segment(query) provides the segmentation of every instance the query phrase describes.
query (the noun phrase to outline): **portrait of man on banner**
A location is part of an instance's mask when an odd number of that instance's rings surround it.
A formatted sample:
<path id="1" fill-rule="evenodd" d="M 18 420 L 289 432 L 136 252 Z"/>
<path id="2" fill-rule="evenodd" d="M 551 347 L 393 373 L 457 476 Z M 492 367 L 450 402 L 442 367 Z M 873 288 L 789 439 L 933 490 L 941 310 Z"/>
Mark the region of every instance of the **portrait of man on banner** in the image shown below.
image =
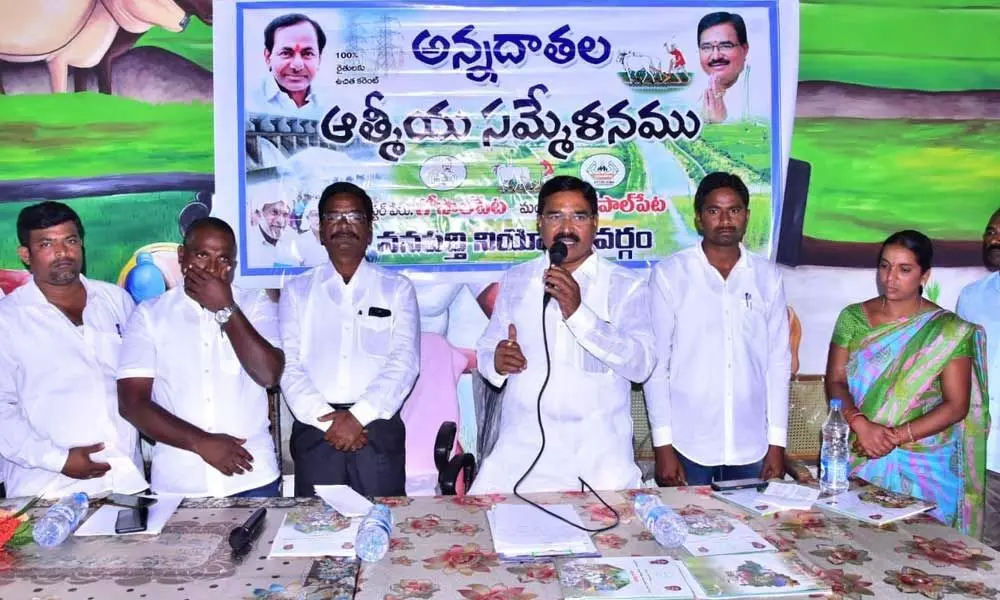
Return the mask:
<path id="1" fill-rule="evenodd" d="M 248 110 L 260 113 L 314 119 L 321 119 L 326 109 L 313 83 L 321 67 L 321 58 L 327 42 L 326 34 L 318 23 L 304 14 L 292 13 L 274 18 L 265 28 L 263 34 L 264 47 L 263 56 L 268 72 L 257 86 L 249 89 Z"/>
<path id="2" fill-rule="evenodd" d="M 743 17 L 739 14 L 720 11 L 707 14 L 700 20 L 697 29 L 697 38 L 701 68 L 709 78 L 701 99 L 703 120 L 712 123 L 744 121 L 749 114 L 749 67 L 746 63 L 749 50 L 747 28 Z"/>

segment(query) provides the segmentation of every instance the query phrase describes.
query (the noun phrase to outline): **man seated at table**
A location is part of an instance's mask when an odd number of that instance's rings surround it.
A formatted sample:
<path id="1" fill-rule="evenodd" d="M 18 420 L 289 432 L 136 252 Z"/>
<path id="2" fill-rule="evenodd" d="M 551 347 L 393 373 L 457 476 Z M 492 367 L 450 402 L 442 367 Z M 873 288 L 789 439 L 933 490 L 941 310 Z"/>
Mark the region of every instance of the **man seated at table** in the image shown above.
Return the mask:
<path id="1" fill-rule="evenodd" d="M 185 283 L 139 306 L 130 321 L 123 345 L 118 371 L 119 411 L 153 441 L 152 484 L 153 491 L 198 496 L 278 497 L 280 480 L 273 440 L 269 432 L 267 388 L 278 384 L 285 360 L 278 341 L 277 305 L 261 290 L 242 290 L 232 286 L 237 254 L 235 234 L 228 224 L 212 216 L 195 221 L 187 230 L 178 257 Z"/>
<path id="2" fill-rule="evenodd" d="M 130 494 L 146 489 L 136 429 L 118 415 L 115 375 L 122 332 L 135 304 L 122 288 L 83 277 L 84 229 L 77 213 L 63 203 L 44 202 L 24 208 L 17 218 L 18 256 L 31 273 L 31 279 L 0 302 L 0 453 L 7 496 L 44 495 L 51 498 L 81 490 L 92 495 L 109 490 Z"/>
<path id="3" fill-rule="evenodd" d="M 518 492 L 580 490 L 581 479 L 595 489 L 624 489 L 640 485 L 640 473 L 632 454 L 631 381 L 645 380 L 653 369 L 655 358 L 648 288 L 643 276 L 595 255 L 593 245 L 598 226 L 597 194 L 592 185 L 574 177 L 560 176 L 548 180 L 539 191 L 538 228 L 546 249 L 561 241 L 568 247 L 563 264 L 553 265 L 548 254 L 509 269 L 502 277 L 498 299 L 486 330 L 476 345 L 479 370 L 495 387 L 505 386 L 499 435 L 494 449 L 486 459 L 469 493 L 511 492 L 520 478 L 530 470 Z M 544 439 L 538 426 L 544 424 Z"/>
<path id="4" fill-rule="evenodd" d="M 295 496 L 311 496 L 318 484 L 346 484 L 365 496 L 405 496 L 405 429 L 398 411 L 414 385 L 419 369 L 419 314 L 414 286 L 405 276 L 365 261 L 365 253 L 372 239 L 373 207 L 367 192 L 352 183 L 338 182 L 327 187 L 320 196 L 319 207 L 321 239 L 330 260 L 287 282 L 279 303 L 282 340 L 288 362 L 281 385 L 294 419 L 290 443 L 295 469 Z"/>

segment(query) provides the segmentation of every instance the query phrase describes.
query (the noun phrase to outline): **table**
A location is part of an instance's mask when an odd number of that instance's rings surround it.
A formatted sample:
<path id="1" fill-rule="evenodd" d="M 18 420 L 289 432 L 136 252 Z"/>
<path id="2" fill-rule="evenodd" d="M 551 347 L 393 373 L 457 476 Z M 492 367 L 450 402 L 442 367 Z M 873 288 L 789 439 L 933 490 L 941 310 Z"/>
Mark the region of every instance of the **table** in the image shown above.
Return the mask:
<path id="1" fill-rule="evenodd" d="M 0 572 L 0 600 L 108 600 L 127 598 L 213 600 L 244 598 L 275 600 L 307 599 L 448 600 L 537 600 L 561 598 L 553 563 L 504 564 L 494 555 L 484 511 L 496 502 L 518 502 L 513 496 L 395 498 L 383 500 L 392 506 L 396 520 L 390 553 L 382 562 L 362 566 L 353 595 L 354 565 L 329 560 L 265 558 L 282 515 L 290 507 L 317 503 L 318 499 L 215 499 L 186 501 L 159 537 L 75 538 L 48 552 L 30 545 L 9 569 Z M 737 508 L 712 498 L 708 487 L 652 490 L 680 512 L 739 517 L 781 549 L 796 549 L 816 567 L 816 573 L 834 587 L 834 598 L 1000 598 L 1000 564 L 997 553 L 924 515 L 879 528 L 819 511 L 788 512 L 763 518 L 750 518 Z M 603 492 L 602 496 L 623 515 L 620 527 L 594 537 L 598 547 L 606 556 L 684 553 L 661 549 L 635 518 L 630 499 L 639 491 Z M 240 564 L 232 562 L 226 541 L 229 531 L 262 505 L 270 507 L 266 528 L 253 552 Z M 613 515 L 590 493 L 534 494 L 535 501 L 575 504 L 586 525 L 609 523 Z M 302 581 L 312 571 L 309 586 Z"/>

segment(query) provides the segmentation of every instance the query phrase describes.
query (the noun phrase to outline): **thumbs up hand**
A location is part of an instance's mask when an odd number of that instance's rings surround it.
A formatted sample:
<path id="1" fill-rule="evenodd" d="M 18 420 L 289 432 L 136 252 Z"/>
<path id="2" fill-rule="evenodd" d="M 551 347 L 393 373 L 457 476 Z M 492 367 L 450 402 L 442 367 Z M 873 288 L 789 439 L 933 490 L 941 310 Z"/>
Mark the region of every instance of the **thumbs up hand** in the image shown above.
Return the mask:
<path id="1" fill-rule="evenodd" d="M 494 367 L 497 373 L 504 376 L 522 372 L 526 367 L 526 360 L 517 341 L 517 331 L 515 326 L 512 322 L 508 327 L 508 338 L 499 342 L 496 349 L 494 357 Z"/>

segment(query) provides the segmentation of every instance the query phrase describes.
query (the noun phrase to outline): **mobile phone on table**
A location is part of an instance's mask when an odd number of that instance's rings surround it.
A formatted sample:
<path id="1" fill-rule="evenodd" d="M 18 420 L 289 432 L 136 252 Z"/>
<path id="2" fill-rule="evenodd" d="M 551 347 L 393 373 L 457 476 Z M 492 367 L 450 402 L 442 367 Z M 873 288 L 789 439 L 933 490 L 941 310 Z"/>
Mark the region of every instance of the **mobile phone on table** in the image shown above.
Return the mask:
<path id="1" fill-rule="evenodd" d="M 148 507 L 137 507 L 135 508 L 125 508 L 119 511 L 116 519 L 115 530 L 116 534 L 123 534 L 141 532 L 147 530 L 148 512 Z"/>
<path id="2" fill-rule="evenodd" d="M 727 491 L 750 488 L 755 488 L 760 489 L 767 486 L 767 482 L 759 478 L 749 478 L 745 479 L 724 481 L 712 481 L 711 488 L 716 491 Z"/>
<path id="3" fill-rule="evenodd" d="M 106 499 L 107 503 L 128 508 L 150 507 L 157 502 L 156 498 L 143 497 L 141 496 L 113 493 L 108 495 Z"/>

